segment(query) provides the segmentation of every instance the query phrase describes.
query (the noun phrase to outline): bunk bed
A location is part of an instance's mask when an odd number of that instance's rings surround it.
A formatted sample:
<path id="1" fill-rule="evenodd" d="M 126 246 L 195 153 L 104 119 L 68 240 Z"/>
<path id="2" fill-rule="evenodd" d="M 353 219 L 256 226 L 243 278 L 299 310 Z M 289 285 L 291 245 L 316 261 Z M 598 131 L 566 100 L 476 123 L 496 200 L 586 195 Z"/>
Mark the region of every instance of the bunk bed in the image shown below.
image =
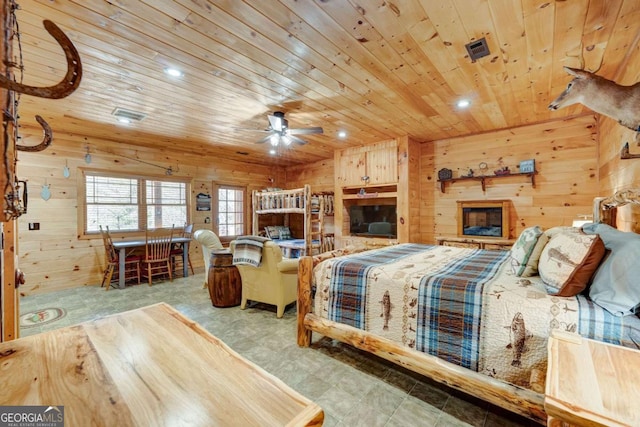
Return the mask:
<path id="1" fill-rule="evenodd" d="M 313 195 L 308 184 L 301 188 L 285 190 L 275 189 L 268 189 L 264 191 L 252 191 L 253 212 L 252 231 L 254 235 L 261 235 L 259 215 L 278 214 L 284 214 L 284 224 L 266 226 L 266 235 L 281 247 L 284 256 L 290 258 L 316 254 L 333 249 L 333 240 L 331 235 L 327 235 L 324 231 L 324 215 L 328 205 L 328 198 L 323 194 Z M 289 224 L 289 214 L 298 214 L 302 216 L 303 226 L 303 238 L 291 238 Z"/>
<path id="2" fill-rule="evenodd" d="M 561 238 L 551 237 L 543 242 L 539 255 L 540 275 L 522 277 L 513 272 L 512 252 L 413 244 L 406 244 L 372 250 L 349 247 L 311 257 L 301 257 L 298 273 L 298 346 L 310 346 L 313 331 L 369 352 L 409 369 L 544 424 L 544 382 L 547 360 L 546 346 L 549 332 L 557 330 L 632 348 L 640 346 L 640 316 L 627 309 L 624 316 L 612 315 L 591 291 L 602 282 L 607 289 L 623 289 L 640 299 L 640 293 L 628 285 L 634 281 L 620 274 L 620 259 L 637 274 L 639 268 L 629 264 L 627 254 L 630 247 L 640 250 L 640 237 L 634 233 L 624 233 L 602 223 L 612 224 L 612 207 L 640 201 L 640 191 L 619 192 L 609 199 L 597 198 L 594 202 L 594 230 L 603 230 L 590 233 L 571 227 L 554 227 Z M 549 289 L 541 266 L 553 266 L 560 261 L 559 255 L 572 255 L 580 252 L 575 242 L 579 237 L 580 243 L 602 241 L 609 252 L 601 261 L 592 260 L 594 281 L 587 290 L 565 295 Z M 611 281 L 610 265 L 617 262 L 617 278 Z M 624 242 L 619 250 L 610 250 L 610 242 Z M 589 256 L 585 255 L 578 270 L 585 271 Z M 604 233 L 615 233 L 615 240 Z M 592 240 L 584 234 L 595 234 Z M 603 279 L 596 284 L 598 274 Z"/>

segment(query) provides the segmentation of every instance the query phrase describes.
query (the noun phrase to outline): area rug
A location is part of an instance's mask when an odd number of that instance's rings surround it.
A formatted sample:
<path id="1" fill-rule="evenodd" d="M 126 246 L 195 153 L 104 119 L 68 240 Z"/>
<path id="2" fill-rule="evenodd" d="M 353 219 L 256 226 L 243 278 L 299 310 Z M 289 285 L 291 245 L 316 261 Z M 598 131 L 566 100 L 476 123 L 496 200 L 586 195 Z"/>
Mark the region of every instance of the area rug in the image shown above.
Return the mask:
<path id="1" fill-rule="evenodd" d="M 53 322 L 61 319 L 66 316 L 66 310 L 61 308 L 46 308 L 41 310 L 33 311 L 25 313 L 20 316 L 20 327 L 25 328 L 29 328 L 39 326 Z"/>

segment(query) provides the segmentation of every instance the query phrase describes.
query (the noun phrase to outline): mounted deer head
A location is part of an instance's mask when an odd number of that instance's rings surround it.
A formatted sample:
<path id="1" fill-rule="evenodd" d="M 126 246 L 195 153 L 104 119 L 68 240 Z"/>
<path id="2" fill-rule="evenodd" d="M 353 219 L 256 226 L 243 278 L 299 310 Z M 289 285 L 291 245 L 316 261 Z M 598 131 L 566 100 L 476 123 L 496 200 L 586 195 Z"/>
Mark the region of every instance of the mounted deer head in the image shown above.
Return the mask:
<path id="1" fill-rule="evenodd" d="M 567 67 L 563 67 L 566 72 L 574 76 L 574 78 L 563 92 L 547 106 L 551 110 L 556 110 L 577 103 L 581 103 L 595 112 L 608 116 L 616 120 L 622 125 L 636 132 L 640 132 L 640 82 L 630 86 L 623 86 L 587 71 Z M 638 140 L 638 133 L 635 138 Z"/>

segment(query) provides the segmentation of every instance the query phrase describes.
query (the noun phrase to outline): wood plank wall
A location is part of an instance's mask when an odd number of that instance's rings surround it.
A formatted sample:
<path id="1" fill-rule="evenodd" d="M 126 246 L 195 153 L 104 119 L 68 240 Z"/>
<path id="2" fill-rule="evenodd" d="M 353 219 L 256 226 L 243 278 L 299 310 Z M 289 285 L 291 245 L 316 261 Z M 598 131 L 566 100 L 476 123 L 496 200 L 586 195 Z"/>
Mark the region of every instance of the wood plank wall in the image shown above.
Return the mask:
<path id="1" fill-rule="evenodd" d="M 635 141 L 636 133 L 619 125 L 615 120 L 603 116 L 599 118 L 600 123 L 599 170 L 600 179 L 599 195 L 608 196 L 620 190 L 640 187 L 640 159 L 620 159 L 620 152 L 625 142 L 629 142 L 630 154 L 640 154 L 640 147 Z M 631 85 L 640 81 L 640 43 L 636 43 L 635 54 L 629 57 L 625 66 L 621 66 L 622 74 L 613 79 L 621 85 Z M 640 232 L 640 206 L 634 205 L 628 205 L 617 210 L 617 216 L 616 220 L 618 228 L 627 231 Z"/>
<path id="2" fill-rule="evenodd" d="M 306 184 L 310 184 L 312 193 L 330 192 L 334 192 L 334 158 L 332 158 L 308 164 L 292 166 L 286 168 L 286 178 L 285 180 L 287 189 L 300 188 Z M 289 225 L 293 236 L 302 238 L 304 236 L 303 223 L 303 219 L 301 215 L 291 215 Z M 325 224 L 324 233 L 333 233 L 334 229 L 334 225 L 333 216 L 324 216 Z"/>
<path id="3" fill-rule="evenodd" d="M 589 115 L 580 117 L 458 138 L 437 141 L 422 144 L 421 165 L 421 229 L 417 241 L 434 244 L 436 236 L 456 236 L 456 200 L 512 199 L 510 236 L 516 238 L 525 227 L 537 225 L 547 228 L 558 225 L 570 225 L 577 214 L 591 214 L 592 199 L 598 194 L 597 129 L 595 116 Z M 479 162 L 488 163 L 488 174 L 505 165 L 513 172 L 518 172 L 519 161 L 535 158 L 538 173 L 535 177 L 536 187 L 532 187 L 528 179 L 520 176 L 487 180 L 486 191 L 482 191 L 480 183 L 476 181 L 463 181 L 447 184 L 443 194 L 437 181 L 438 171 L 443 168 L 451 168 L 454 177 L 465 176 L 471 167 L 477 175 Z"/>
<path id="4" fill-rule="evenodd" d="M 40 153 L 20 152 L 18 169 L 21 178 L 29 181 L 29 200 L 28 213 L 19 218 L 19 265 L 26 275 L 26 284 L 19 289 L 24 295 L 54 291 L 86 285 L 100 285 L 104 263 L 104 249 L 101 239 L 78 239 L 77 206 L 78 167 L 82 167 L 116 171 L 134 170 L 139 173 L 164 176 L 162 169 L 114 155 L 110 152 L 166 167 L 170 165 L 175 171 L 174 176 L 192 178 L 191 211 L 193 215 L 194 229 L 214 229 L 215 212 L 199 212 L 195 210 L 195 196 L 199 191 L 213 195 L 213 183 L 247 186 L 249 200 L 251 190 L 284 185 L 284 169 L 252 164 L 250 168 L 244 163 L 209 158 L 162 150 L 132 150 L 122 143 L 100 140 L 87 140 L 81 136 L 56 133 L 54 127 L 54 141 L 51 147 Z M 195 243 L 190 246 L 190 256 L 196 272 L 203 272 L 203 260 L 199 245 Z M 24 145 L 37 143 L 42 130 L 26 129 L 22 132 Z M 39 196 L 44 183 L 50 186 L 51 200 L 45 201 Z M 40 222 L 40 231 L 28 231 L 29 222 Z M 84 160 L 88 143 L 92 158 L 91 164 L 86 164 Z M 70 167 L 70 178 L 64 178 L 62 172 L 66 163 Z M 247 222 L 249 231 L 251 218 L 248 202 Z M 205 223 L 206 216 L 211 217 L 211 222 Z"/>

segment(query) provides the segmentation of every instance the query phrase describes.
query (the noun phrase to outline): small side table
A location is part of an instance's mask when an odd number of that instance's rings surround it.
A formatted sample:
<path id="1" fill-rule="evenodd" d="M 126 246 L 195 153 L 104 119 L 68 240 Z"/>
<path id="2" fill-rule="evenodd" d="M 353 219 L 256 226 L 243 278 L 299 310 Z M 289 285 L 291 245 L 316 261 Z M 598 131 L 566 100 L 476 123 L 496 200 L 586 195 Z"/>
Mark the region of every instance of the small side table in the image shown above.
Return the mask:
<path id="1" fill-rule="evenodd" d="M 638 408 L 638 398 L 640 394 L 640 351 L 583 338 L 576 334 L 554 331 L 548 342 L 548 364 L 544 407 L 548 417 L 548 426 L 640 426 L 640 412 Z"/>
<path id="2" fill-rule="evenodd" d="M 228 307 L 240 305 L 242 292 L 241 278 L 239 272 L 232 262 L 233 256 L 230 250 L 227 249 L 211 250 L 210 266 L 208 274 L 208 288 L 213 307 Z"/>

